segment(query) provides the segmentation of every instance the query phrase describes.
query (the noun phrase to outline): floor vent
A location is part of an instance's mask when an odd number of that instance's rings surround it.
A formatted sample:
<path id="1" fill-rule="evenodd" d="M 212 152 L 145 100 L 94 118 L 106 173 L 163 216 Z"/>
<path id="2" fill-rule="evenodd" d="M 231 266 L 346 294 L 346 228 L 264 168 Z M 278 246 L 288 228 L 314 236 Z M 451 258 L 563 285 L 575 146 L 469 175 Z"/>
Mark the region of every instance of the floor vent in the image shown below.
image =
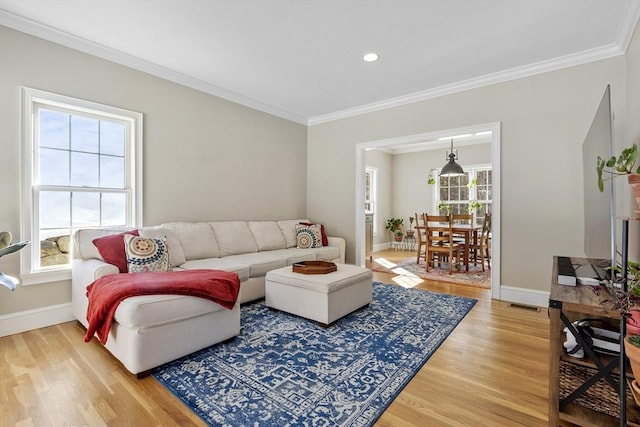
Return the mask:
<path id="1" fill-rule="evenodd" d="M 522 304 L 514 303 L 510 303 L 509 306 L 510 307 L 514 308 L 523 309 L 531 311 L 536 311 L 537 313 L 540 309 L 540 307 L 526 305 Z"/>

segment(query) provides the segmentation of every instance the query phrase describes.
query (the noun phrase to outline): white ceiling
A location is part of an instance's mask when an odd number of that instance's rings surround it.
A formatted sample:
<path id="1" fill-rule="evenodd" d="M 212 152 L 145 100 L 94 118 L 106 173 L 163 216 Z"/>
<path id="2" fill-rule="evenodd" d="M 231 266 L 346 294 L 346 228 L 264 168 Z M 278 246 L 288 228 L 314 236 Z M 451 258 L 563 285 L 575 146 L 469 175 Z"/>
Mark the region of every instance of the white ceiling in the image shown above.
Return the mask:
<path id="1" fill-rule="evenodd" d="M 340 0 L 136 0 L 0 0 L 0 24 L 102 57 L 299 123 L 313 124 L 385 108 L 621 54 L 625 52 L 640 12 L 640 0 Z M 371 50 L 381 55 L 378 62 L 365 63 L 361 57 Z"/>

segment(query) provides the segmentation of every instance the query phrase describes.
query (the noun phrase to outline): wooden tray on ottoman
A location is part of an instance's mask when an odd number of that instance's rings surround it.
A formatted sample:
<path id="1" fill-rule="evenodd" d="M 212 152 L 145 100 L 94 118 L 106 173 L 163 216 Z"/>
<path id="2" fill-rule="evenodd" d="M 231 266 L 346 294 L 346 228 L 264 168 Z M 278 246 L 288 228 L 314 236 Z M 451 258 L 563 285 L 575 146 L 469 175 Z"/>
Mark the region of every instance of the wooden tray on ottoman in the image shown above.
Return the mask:
<path id="1" fill-rule="evenodd" d="M 337 271 L 337 267 L 335 263 L 323 261 L 302 261 L 304 262 L 293 263 L 293 272 L 304 274 L 325 274 Z"/>

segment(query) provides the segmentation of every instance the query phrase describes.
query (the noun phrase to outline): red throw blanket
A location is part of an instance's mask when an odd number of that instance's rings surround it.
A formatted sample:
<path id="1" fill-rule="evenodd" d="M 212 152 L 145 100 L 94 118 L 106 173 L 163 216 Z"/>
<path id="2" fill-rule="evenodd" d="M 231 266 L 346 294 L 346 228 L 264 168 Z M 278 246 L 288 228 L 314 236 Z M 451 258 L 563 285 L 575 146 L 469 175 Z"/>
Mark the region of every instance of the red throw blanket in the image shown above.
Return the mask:
<path id="1" fill-rule="evenodd" d="M 208 299 L 228 309 L 233 308 L 237 300 L 240 286 L 240 281 L 237 273 L 215 270 L 200 269 L 179 271 L 128 273 L 110 275 L 99 278 L 88 286 L 86 294 L 89 300 L 87 312 L 88 328 L 84 338 L 84 342 L 89 342 L 96 332 L 101 343 L 106 343 L 114 314 L 120 302 L 129 297 L 142 295 L 165 294 L 175 294 L 195 296 Z"/>

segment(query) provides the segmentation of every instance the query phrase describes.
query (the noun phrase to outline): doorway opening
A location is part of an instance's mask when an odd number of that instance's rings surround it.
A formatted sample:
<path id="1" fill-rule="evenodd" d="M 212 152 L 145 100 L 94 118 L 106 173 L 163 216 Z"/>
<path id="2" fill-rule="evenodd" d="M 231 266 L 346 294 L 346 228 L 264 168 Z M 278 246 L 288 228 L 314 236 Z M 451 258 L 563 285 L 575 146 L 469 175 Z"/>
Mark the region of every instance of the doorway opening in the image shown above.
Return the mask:
<path id="1" fill-rule="evenodd" d="M 367 152 L 374 149 L 392 152 L 413 152 L 438 149 L 448 146 L 449 142 L 447 138 L 452 136 L 486 134 L 483 143 L 490 143 L 493 191 L 492 196 L 491 280 L 491 294 L 493 299 L 500 299 L 500 213 L 501 209 L 500 198 L 500 147 L 501 143 L 500 122 L 483 124 L 399 137 L 365 142 L 356 145 L 356 161 L 355 234 L 356 264 L 365 266 L 365 197 L 367 158 Z M 425 187 L 429 170 L 428 165 L 424 165 L 424 183 Z M 473 145 L 475 141 L 471 138 L 461 142 L 465 145 Z M 456 145 L 460 146 L 458 140 L 456 140 Z"/>

